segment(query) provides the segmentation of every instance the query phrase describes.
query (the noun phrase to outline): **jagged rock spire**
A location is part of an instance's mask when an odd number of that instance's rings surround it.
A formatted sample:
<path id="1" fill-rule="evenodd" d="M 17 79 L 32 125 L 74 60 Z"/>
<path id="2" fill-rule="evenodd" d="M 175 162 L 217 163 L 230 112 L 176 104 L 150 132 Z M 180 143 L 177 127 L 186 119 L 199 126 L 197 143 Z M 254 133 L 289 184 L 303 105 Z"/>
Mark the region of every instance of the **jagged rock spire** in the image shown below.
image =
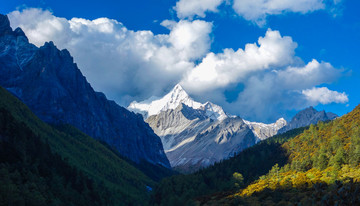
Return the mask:
<path id="1" fill-rule="evenodd" d="M 0 14 L 0 36 L 7 34 L 9 34 L 13 31 L 12 30 L 10 26 L 10 23 L 8 18 L 7 15 L 4 15 Z"/>

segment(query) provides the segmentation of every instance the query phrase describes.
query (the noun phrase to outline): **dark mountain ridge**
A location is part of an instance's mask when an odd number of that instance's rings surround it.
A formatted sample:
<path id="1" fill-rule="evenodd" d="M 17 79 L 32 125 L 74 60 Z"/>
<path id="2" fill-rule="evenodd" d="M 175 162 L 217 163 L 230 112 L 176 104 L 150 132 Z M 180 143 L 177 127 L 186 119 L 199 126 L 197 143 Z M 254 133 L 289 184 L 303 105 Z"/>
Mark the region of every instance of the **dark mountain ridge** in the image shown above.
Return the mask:
<path id="1" fill-rule="evenodd" d="M 281 133 L 297 128 L 308 126 L 312 124 L 316 124 L 320 121 L 324 121 L 323 122 L 327 121 L 332 120 L 338 117 L 339 116 L 335 114 L 330 112 L 325 112 L 324 110 L 320 111 L 318 111 L 311 106 L 309 107 L 304 109 L 297 113 L 291 120 L 287 125 L 279 130 L 279 133 Z"/>
<path id="2" fill-rule="evenodd" d="M 160 139 L 144 121 L 141 116 L 133 113 L 118 105 L 113 101 L 108 100 L 103 93 L 95 92 L 91 86 L 78 68 L 70 54 L 66 49 L 62 50 L 57 49 L 53 42 L 45 43 L 43 47 L 38 48 L 29 42 L 23 31 L 19 28 L 12 30 L 8 19 L 6 15 L 0 15 L 0 85 L 6 88 L 28 105 L 33 112 L 41 119 L 46 122 L 53 124 L 71 124 L 90 136 L 105 142 L 118 150 L 120 154 L 138 163 L 143 160 L 154 164 L 158 164 L 170 168 L 169 162 L 165 155 L 162 144 Z"/>

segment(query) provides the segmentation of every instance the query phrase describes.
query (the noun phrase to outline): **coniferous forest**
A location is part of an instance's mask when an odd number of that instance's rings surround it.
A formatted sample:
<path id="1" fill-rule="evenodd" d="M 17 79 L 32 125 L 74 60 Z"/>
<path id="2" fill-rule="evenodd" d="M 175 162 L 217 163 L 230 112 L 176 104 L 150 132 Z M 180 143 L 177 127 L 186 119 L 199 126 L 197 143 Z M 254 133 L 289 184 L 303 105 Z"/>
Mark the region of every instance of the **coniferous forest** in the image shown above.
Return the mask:
<path id="1" fill-rule="evenodd" d="M 1 184 L 0 191 L 0 200 L 2 205 L 100 205 L 106 205 L 109 198 L 105 189 L 103 193 L 101 186 L 96 184 L 82 172 L 65 161 L 57 154 L 52 154 L 49 144 L 45 143 L 24 124 L 16 121 L 14 117 L 2 107 L 0 110 L 1 139 L 0 146 L 0 180 Z"/>

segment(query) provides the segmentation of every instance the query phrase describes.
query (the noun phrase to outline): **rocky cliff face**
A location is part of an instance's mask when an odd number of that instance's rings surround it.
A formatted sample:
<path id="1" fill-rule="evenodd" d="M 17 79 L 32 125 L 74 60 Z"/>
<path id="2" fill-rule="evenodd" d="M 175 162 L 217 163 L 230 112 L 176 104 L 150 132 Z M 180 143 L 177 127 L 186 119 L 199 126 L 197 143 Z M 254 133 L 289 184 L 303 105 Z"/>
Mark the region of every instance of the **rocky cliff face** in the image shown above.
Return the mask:
<path id="1" fill-rule="evenodd" d="M 206 128 L 210 125 L 212 121 L 205 116 L 204 112 L 197 110 L 197 111 L 181 103 L 178 107 L 173 110 L 164 111 L 157 115 L 150 116 L 146 121 L 154 130 L 154 132 L 160 136 L 163 143 L 164 148 L 165 152 L 173 150 L 181 145 L 191 141 L 199 132 L 200 128 Z"/>
<path id="2" fill-rule="evenodd" d="M 123 155 L 136 162 L 144 160 L 154 164 L 159 164 L 170 168 L 169 162 L 163 150 L 163 147 L 160 139 L 144 121 L 141 115 L 137 115 L 116 104 L 114 101 L 107 100 L 104 94 L 94 91 L 80 71 L 67 50 L 60 50 L 51 42 L 47 43 L 43 46 L 39 48 L 29 43 L 24 33 L 19 28 L 14 31 L 10 28 L 8 17 L 0 14 L 0 85 L 6 88 L 17 96 L 32 109 L 35 114 L 48 123 L 57 124 L 67 123 L 73 125 L 94 138 L 104 141 L 116 149 Z"/>
<path id="3" fill-rule="evenodd" d="M 194 109 L 184 104 L 180 104 L 176 109 L 163 111 L 156 115 L 150 116 L 146 121 L 162 139 L 163 145 L 172 167 L 185 172 L 191 172 L 210 165 L 223 159 L 230 157 L 244 149 L 255 144 L 258 140 L 240 117 L 232 118 L 227 118 L 223 120 L 214 120 L 207 116 L 206 112 L 200 109 Z"/>

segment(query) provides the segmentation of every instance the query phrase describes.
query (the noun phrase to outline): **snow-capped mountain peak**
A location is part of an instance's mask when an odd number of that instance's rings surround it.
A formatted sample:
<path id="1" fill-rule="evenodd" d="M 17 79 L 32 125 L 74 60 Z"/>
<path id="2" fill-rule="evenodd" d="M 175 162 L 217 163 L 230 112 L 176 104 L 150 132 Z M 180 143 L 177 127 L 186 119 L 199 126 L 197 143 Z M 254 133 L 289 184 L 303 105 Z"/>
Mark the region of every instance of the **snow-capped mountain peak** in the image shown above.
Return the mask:
<path id="1" fill-rule="evenodd" d="M 207 102 L 201 106 L 206 113 L 206 115 L 212 119 L 215 119 L 222 120 L 228 117 L 228 116 L 221 107 L 210 102 Z"/>
<path id="2" fill-rule="evenodd" d="M 278 127 L 282 127 L 286 125 L 287 123 L 287 121 L 283 118 L 279 118 L 275 123 L 276 126 Z"/>
<path id="3" fill-rule="evenodd" d="M 287 125 L 287 121 L 283 118 L 279 118 L 275 123 L 268 124 L 256 122 L 252 122 L 245 120 L 243 120 L 249 127 L 257 137 L 261 140 L 263 140 L 274 135 L 278 133 L 279 130 Z"/>
<path id="4" fill-rule="evenodd" d="M 158 114 L 163 111 L 174 109 L 182 103 L 191 108 L 196 109 L 204 110 L 209 118 L 216 120 L 224 120 L 227 116 L 221 107 L 210 102 L 206 102 L 205 104 L 200 103 L 193 100 L 182 87 L 179 83 L 167 94 L 161 98 L 151 97 L 150 99 L 140 102 L 133 101 L 128 107 L 129 110 L 143 115 L 144 119 L 146 119 L 151 116 Z"/>
<path id="5" fill-rule="evenodd" d="M 177 84 L 169 93 L 162 98 L 153 102 L 155 104 L 153 105 L 158 105 L 163 108 L 159 111 L 165 111 L 169 109 L 174 109 L 182 103 L 186 105 L 195 109 L 197 109 L 201 107 L 201 103 L 197 102 L 194 101 L 187 93 L 182 87 L 181 85 Z M 154 112 L 158 113 L 158 111 L 154 109 Z"/>

